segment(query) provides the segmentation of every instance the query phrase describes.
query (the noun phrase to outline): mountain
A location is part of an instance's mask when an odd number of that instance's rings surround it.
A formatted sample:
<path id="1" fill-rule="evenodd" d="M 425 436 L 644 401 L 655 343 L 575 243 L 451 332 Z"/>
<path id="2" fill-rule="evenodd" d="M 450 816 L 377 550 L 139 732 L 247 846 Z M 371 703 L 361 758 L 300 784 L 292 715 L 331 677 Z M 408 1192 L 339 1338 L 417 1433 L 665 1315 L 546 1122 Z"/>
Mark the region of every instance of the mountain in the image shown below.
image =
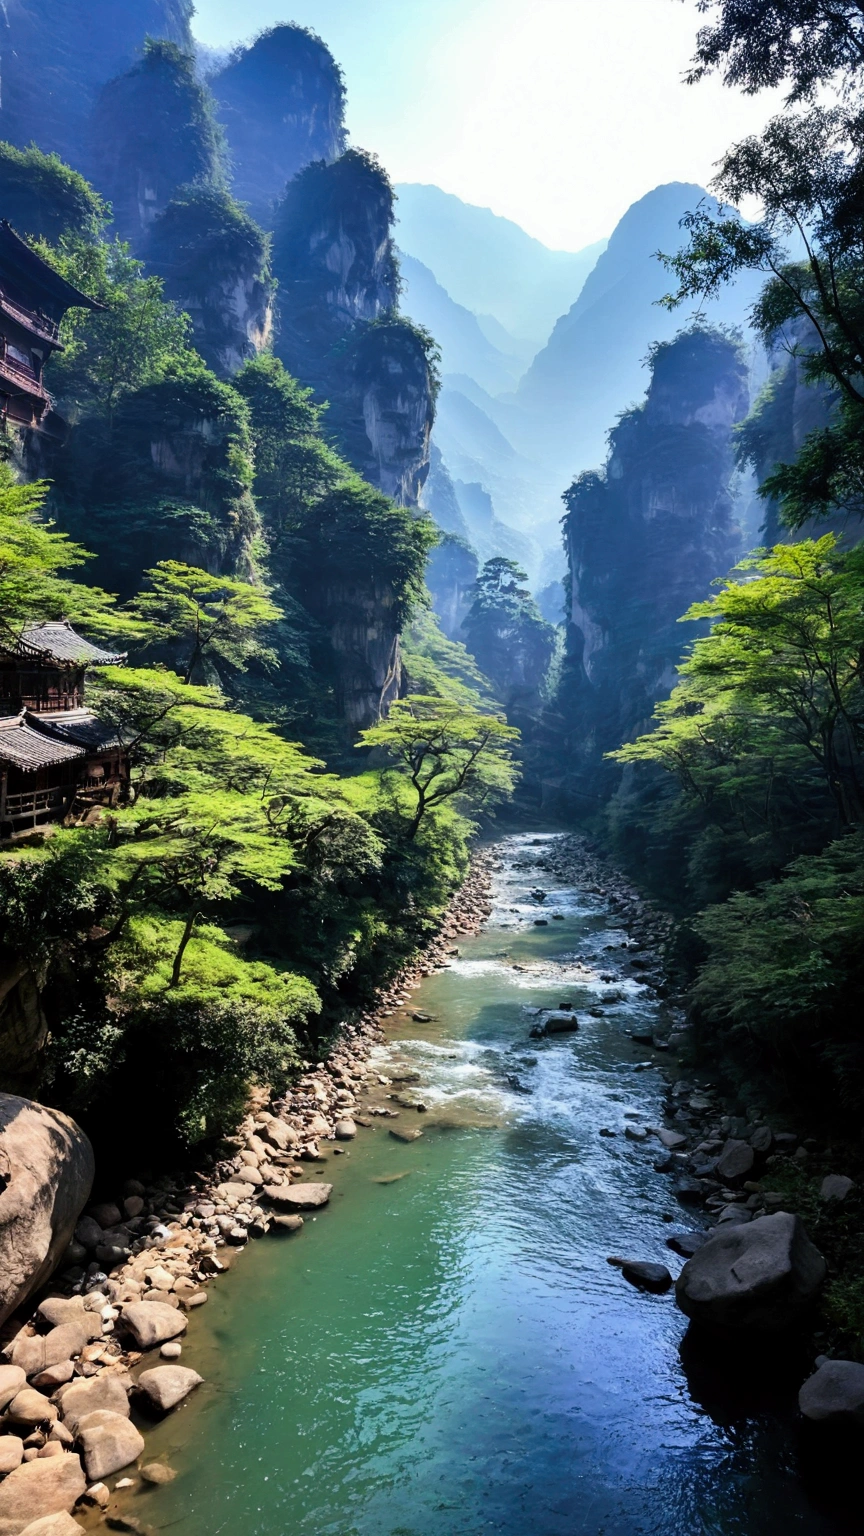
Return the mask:
<path id="1" fill-rule="evenodd" d="M 594 467 L 604 459 L 607 432 L 617 415 L 645 393 L 645 357 L 655 343 L 672 339 L 691 317 L 686 309 L 671 313 L 657 304 L 672 280 L 657 256 L 658 251 L 674 252 L 685 242 L 679 225 L 684 214 L 708 196 L 697 184 L 673 183 L 658 187 L 634 204 L 623 216 L 572 307 L 557 323 L 547 344 L 533 361 L 516 392 L 516 411 L 508 412 L 506 425 L 496 419 L 522 453 L 543 459 L 563 475 Z M 705 307 L 705 318 L 712 324 L 746 325 L 747 312 L 762 282 L 756 274 L 726 288 L 718 300 Z"/>
<path id="2" fill-rule="evenodd" d="M 80 165 L 84 130 L 96 91 L 108 81 L 129 68 L 139 58 L 147 37 L 169 40 L 190 51 L 193 0 L 99 0 L 5 0 L 0 6 L 0 68 L 2 72 L 2 106 L 0 110 L 0 138 L 23 148 L 35 141 L 44 151 L 54 151 L 75 165 Z"/>
<path id="3" fill-rule="evenodd" d="M 573 303 L 606 243 L 602 241 L 577 253 L 550 250 L 516 224 L 485 209 L 471 205 L 437 187 L 417 184 L 400 184 L 396 189 L 398 198 L 396 239 L 401 249 L 427 266 L 455 301 L 480 316 L 490 316 L 515 339 L 532 342 L 535 349 L 543 345 L 553 324 Z M 491 338 L 501 348 L 501 338 Z"/>
<path id="4" fill-rule="evenodd" d="M 443 374 L 466 374 L 485 390 L 493 394 L 513 390 L 524 369 L 518 357 L 505 355 L 487 336 L 476 315 L 453 300 L 428 267 L 414 257 L 400 253 L 400 264 L 403 286 L 402 309 L 412 318 L 431 332 L 440 348 Z"/>

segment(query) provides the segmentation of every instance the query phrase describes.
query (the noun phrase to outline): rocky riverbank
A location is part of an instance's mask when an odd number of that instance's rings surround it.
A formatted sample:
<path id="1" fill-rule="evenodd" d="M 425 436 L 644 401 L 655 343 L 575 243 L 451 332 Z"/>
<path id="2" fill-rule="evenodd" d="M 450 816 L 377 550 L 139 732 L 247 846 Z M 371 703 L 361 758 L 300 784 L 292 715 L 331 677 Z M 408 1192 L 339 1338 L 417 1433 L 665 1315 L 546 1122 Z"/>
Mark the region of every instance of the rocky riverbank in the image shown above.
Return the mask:
<path id="1" fill-rule="evenodd" d="M 489 914 L 490 856 L 480 851 L 432 941 L 359 1018 L 345 1022 L 326 1061 L 310 1064 L 286 1096 L 275 1099 L 263 1088 L 253 1093 L 247 1114 L 222 1159 L 213 1166 L 154 1178 L 128 1178 L 111 1191 L 103 1169 L 96 1177 L 111 1196 L 86 1210 L 49 1291 L 30 1312 L 13 1316 L 2 1331 L 4 1361 L 0 1373 L 0 1536 L 68 1536 L 104 1518 L 112 1529 L 138 1529 L 114 1498 L 139 1481 L 164 1482 L 174 1475 L 166 1465 L 146 1462 L 145 1440 L 131 1418 L 131 1404 L 152 1417 L 171 1411 L 200 1384 L 200 1376 L 178 1364 L 191 1315 L 207 1301 L 209 1284 L 228 1269 L 250 1238 L 301 1232 L 306 1214 L 328 1203 L 332 1187 L 322 1176 L 327 1157 L 339 1155 L 371 1117 L 423 1114 L 422 1102 L 388 1092 L 394 1082 L 369 1068 L 369 1053 L 385 1038 L 381 1022 L 409 1001 L 413 987 L 447 963 L 455 939 L 476 932 Z M 393 1133 L 411 1141 L 417 1130 L 396 1125 Z M 397 1098 L 411 1109 L 393 1106 Z"/>

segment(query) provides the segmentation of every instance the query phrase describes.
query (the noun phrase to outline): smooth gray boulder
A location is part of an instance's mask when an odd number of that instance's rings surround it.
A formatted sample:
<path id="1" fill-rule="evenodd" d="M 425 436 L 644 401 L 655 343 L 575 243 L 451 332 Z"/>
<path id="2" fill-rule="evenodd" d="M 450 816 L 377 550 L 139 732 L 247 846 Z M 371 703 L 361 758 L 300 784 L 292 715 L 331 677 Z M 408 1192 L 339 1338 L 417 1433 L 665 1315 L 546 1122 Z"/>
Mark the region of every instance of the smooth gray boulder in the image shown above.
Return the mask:
<path id="1" fill-rule="evenodd" d="M 148 1350 L 177 1337 L 186 1331 L 187 1319 L 177 1308 L 163 1302 L 140 1302 L 124 1306 L 121 1316 L 123 1325 L 131 1332 L 139 1348 L 143 1350 Z"/>
<path id="2" fill-rule="evenodd" d="M 804 1417 L 814 1422 L 854 1423 L 864 1428 L 864 1365 L 846 1360 L 827 1360 L 803 1385 L 799 1394 L 799 1407 Z"/>
<path id="3" fill-rule="evenodd" d="M 90 1414 L 79 1423 L 77 1438 L 82 1448 L 86 1472 L 90 1483 L 96 1483 L 129 1465 L 143 1452 L 145 1445 L 143 1437 L 127 1417 L 101 1408 Z"/>
<path id="4" fill-rule="evenodd" d="M 49 1278 L 71 1240 L 78 1217 L 89 1196 L 94 1176 L 94 1156 L 89 1140 L 70 1117 L 12 1094 L 0 1094 L 0 1164 L 9 1171 L 8 1181 L 0 1190 L 0 1323 Z"/>
<path id="5" fill-rule="evenodd" d="M 854 1181 L 847 1176 L 839 1175 L 828 1175 L 823 1180 L 820 1187 L 820 1198 L 825 1202 L 843 1201 L 854 1187 Z"/>
<path id="6" fill-rule="evenodd" d="M 716 1164 L 716 1176 L 725 1183 L 735 1183 L 743 1179 L 752 1170 L 755 1160 L 754 1150 L 749 1142 L 732 1138 L 726 1141 Z"/>
<path id="7" fill-rule="evenodd" d="M 13 1365 L 0 1365 L 0 1411 L 6 1408 L 11 1401 L 26 1384 L 26 1374 L 21 1367 Z"/>
<path id="8" fill-rule="evenodd" d="M 55 1514 L 44 1516 L 26 1527 L 20 1536 L 80 1536 L 84 1528 L 68 1514 L 63 1511 Z"/>
<path id="9" fill-rule="evenodd" d="M 79 1456 L 65 1452 L 62 1456 L 39 1458 L 23 1464 L 9 1474 L 0 1485 L 0 1536 L 19 1536 L 30 1524 L 43 1517 L 63 1512 L 68 1514 L 87 1487 Z"/>
<path id="10" fill-rule="evenodd" d="M 150 1403 L 161 1411 L 166 1412 L 178 1404 L 196 1387 L 202 1383 L 203 1378 L 193 1370 L 177 1365 L 169 1365 L 149 1369 L 143 1372 L 138 1379 L 137 1385 L 146 1395 Z"/>
<path id="11" fill-rule="evenodd" d="M 326 1183 L 300 1183 L 293 1185 L 285 1184 L 276 1187 L 268 1186 L 265 1193 L 273 1202 L 299 1210 L 320 1208 L 328 1203 L 333 1185 Z"/>
<path id="12" fill-rule="evenodd" d="M 676 1301 L 683 1312 L 694 1321 L 706 1327 L 759 1332 L 778 1332 L 794 1324 L 817 1295 L 826 1276 L 826 1261 L 811 1242 L 800 1220 L 792 1214 L 779 1212 L 742 1225 L 730 1225 L 714 1234 L 684 1267 L 676 1284 Z"/>
<path id="13" fill-rule="evenodd" d="M 58 1392 L 58 1400 L 63 1423 L 75 1435 L 82 1420 L 97 1410 L 106 1410 L 124 1417 L 129 1417 L 130 1410 L 126 1388 L 117 1375 L 106 1374 L 72 1382 Z"/>

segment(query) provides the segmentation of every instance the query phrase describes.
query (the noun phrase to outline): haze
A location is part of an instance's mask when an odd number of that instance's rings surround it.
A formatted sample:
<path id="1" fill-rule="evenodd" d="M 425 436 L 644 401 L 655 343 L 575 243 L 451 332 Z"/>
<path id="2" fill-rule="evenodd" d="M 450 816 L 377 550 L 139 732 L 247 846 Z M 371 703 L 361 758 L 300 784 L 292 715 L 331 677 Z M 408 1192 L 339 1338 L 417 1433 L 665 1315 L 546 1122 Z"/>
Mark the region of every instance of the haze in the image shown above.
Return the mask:
<path id="1" fill-rule="evenodd" d="M 354 142 L 378 152 L 395 182 L 429 182 L 514 220 L 553 248 L 575 250 L 608 234 L 628 206 L 654 185 L 674 180 L 705 184 L 728 142 L 760 126 L 773 108 L 770 99 L 740 97 L 713 80 L 694 88 L 681 83 L 698 23 L 695 4 L 661 0 L 423 0 L 252 0 L 241 8 L 232 0 L 197 0 L 196 33 L 203 43 L 224 47 L 278 21 L 294 20 L 319 32 L 344 68 L 349 94 L 349 124 Z"/>

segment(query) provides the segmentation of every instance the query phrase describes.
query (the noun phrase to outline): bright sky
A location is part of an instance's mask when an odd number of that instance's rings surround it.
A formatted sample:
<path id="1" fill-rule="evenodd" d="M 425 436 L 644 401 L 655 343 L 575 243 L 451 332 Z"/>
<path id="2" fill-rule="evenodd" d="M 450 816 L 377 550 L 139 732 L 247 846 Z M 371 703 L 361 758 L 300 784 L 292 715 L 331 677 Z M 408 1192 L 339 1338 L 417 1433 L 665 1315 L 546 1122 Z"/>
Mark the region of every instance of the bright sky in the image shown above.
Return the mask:
<path id="1" fill-rule="evenodd" d="M 197 0 L 196 34 L 202 42 L 219 46 L 237 42 L 276 22 L 294 21 L 315 29 L 326 41 L 345 72 L 349 103 L 348 122 L 353 142 L 378 153 L 394 180 L 430 183 L 514 220 L 551 247 L 574 250 L 608 234 L 627 207 L 657 184 L 674 180 L 707 183 L 714 163 L 733 140 L 759 128 L 776 105 L 766 96 L 746 99 L 712 80 L 694 88 L 681 84 L 698 24 L 695 0 L 244 0 Z"/>

